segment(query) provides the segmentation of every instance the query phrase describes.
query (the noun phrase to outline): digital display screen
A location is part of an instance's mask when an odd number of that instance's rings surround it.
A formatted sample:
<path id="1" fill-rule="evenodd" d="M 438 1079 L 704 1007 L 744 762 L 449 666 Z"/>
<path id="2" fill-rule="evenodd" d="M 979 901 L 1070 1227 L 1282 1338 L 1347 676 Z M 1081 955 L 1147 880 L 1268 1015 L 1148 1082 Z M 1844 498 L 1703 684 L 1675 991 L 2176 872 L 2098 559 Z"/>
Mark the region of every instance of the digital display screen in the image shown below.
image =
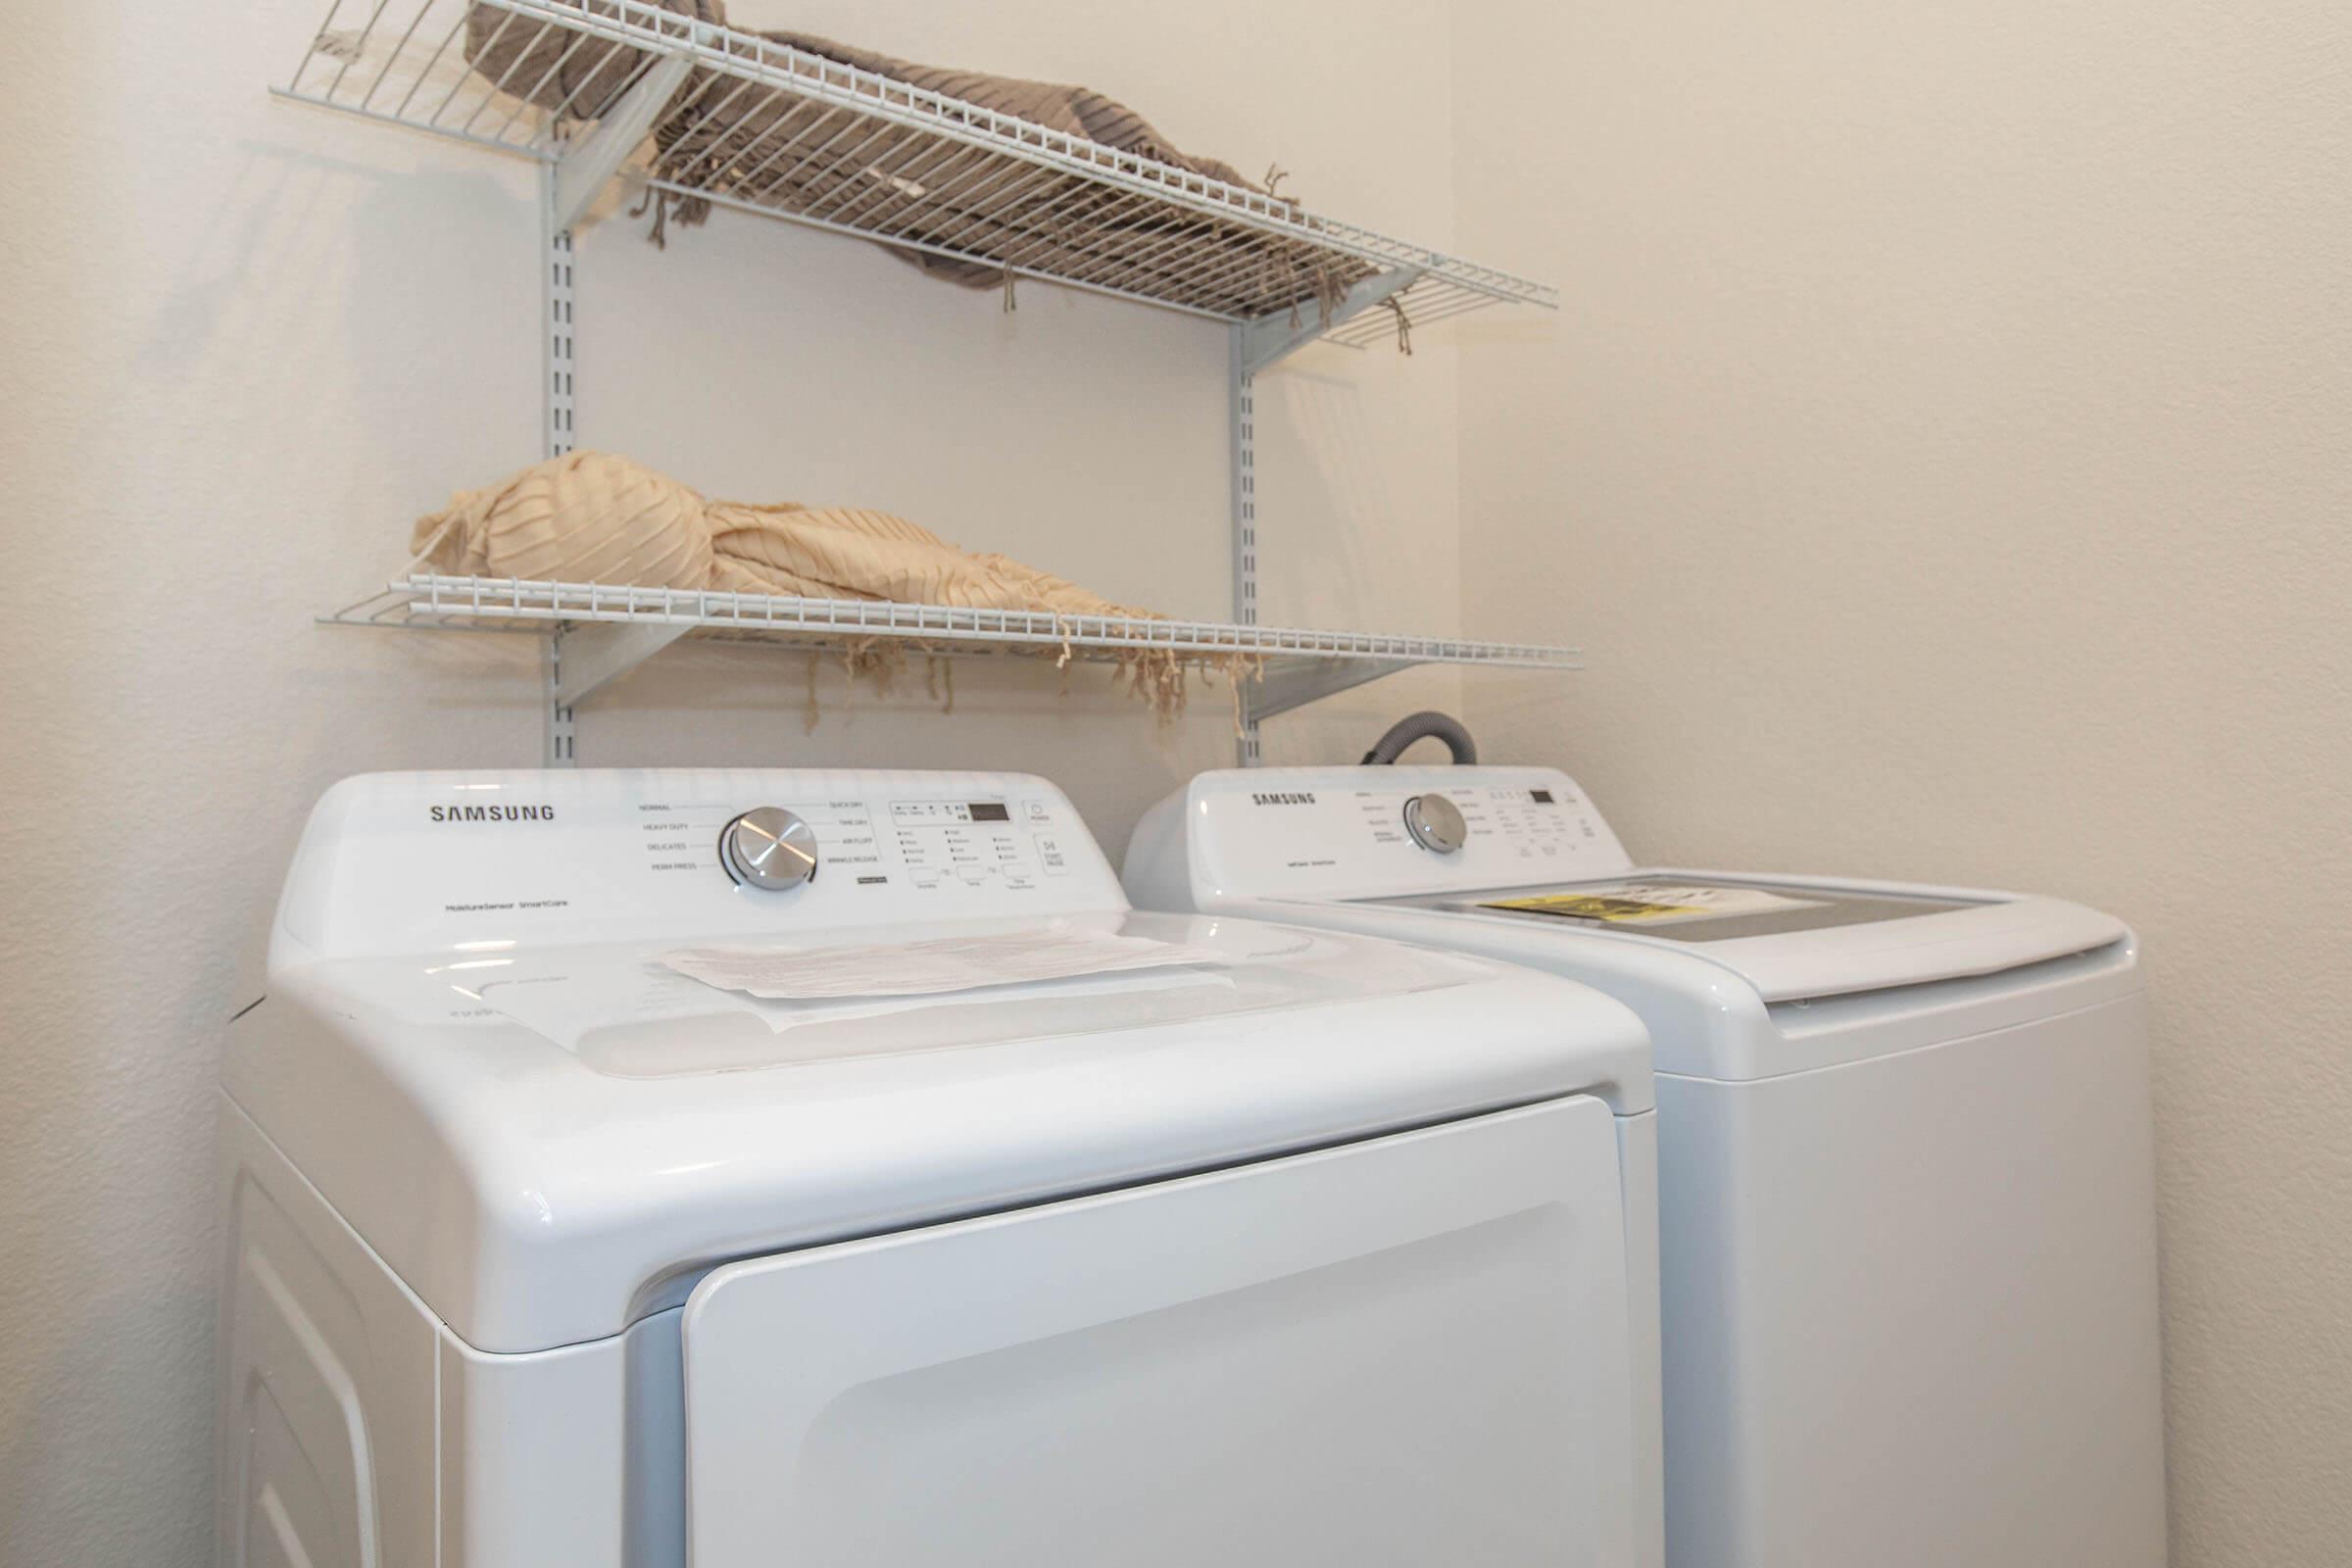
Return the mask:
<path id="1" fill-rule="evenodd" d="M 973 803 L 968 806 L 970 819 L 976 822 L 985 821 L 1009 821 L 1008 807 L 1003 803 Z"/>
<path id="2" fill-rule="evenodd" d="M 1556 804 L 1552 792 L 1547 789 L 1535 789 L 1531 791 L 1533 799 L 1536 804 L 1549 805 Z"/>

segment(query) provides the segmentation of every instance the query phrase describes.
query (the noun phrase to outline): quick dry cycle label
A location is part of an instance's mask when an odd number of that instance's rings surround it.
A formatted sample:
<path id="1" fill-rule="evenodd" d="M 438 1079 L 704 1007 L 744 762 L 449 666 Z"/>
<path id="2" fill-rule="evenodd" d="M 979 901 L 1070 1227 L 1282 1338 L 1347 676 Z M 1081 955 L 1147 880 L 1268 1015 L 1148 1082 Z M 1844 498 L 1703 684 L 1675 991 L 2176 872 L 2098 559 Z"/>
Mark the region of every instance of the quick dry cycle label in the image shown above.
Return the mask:
<path id="1" fill-rule="evenodd" d="M 1488 902 L 1478 907 L 1610 923 L 1655 925 L 1817 906 L 1822 901 L 1797 899 L 1750 888 L 1638 882 L 1586 886 L 1573 891 Z"/>

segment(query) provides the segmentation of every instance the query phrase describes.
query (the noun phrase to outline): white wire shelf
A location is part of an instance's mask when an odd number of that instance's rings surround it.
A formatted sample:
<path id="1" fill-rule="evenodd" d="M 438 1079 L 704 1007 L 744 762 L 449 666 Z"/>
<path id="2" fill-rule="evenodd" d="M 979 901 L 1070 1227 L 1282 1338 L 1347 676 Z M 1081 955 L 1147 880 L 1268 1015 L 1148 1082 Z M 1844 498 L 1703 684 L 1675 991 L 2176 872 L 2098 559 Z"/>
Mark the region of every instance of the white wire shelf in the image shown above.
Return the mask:
<path id="1" fill-rule="evenodd" d="M 1074 661 L 1114 663 L 1152 651 L 1228 667 L 1245 678 L 1245 705 L 1256 717 L 1269 715 L 1408 666 L 1433 663 L 1545 670 L 1580 669 L 1579 650 L 1562 647 L 1152 618 L 968 609 L 878 601 L 822 599 L 620 585 L 413 574 L 318 618 L 327 625 L 561 635 L 598 627 L 634 628 L 636 636 L 608 642 L 566 680 L 566 700 L 576 699 L 682 635 L 773 643 L 808 649 L 864 649 L 891 642 L 926 654 L 1067 653 Z"/>
<path id="2" fill-rule="evenodd" d="M 652 137 L 647 183 L 672 195 L 885 242 L 906 250 L 1214 318 L 1362 345 L 1397 330 L 1500 303 L 1557 308 L 1554 289 L 1304 211 L 1288 200 L 1102 145 L 639 0 L 336 0 L 279 95 L 555 165 L 564 227 Z"/>
<path id="3" fill-rule="evenodd" d="M 888 638 L 930 644 L 943 651 L 1000 651 L 1005 648 L 1071 648 L 1075 657 L 1113 660 L 1145 649 L 1211 660 L 1233 655 L 1374 661 L 1405 664 L 1435 662 L 1548 669 L 1580 668 L 1576 648 L 1168 619 L 969 609 L 882 601 L 807 598 L 639 586 L 415 574 L 318 618 L 324 624 L 543 633 L 557 624 L 609 622 L 679 624 L 692 631 L 804 643 L 814 640 L 846 644 Z"/>

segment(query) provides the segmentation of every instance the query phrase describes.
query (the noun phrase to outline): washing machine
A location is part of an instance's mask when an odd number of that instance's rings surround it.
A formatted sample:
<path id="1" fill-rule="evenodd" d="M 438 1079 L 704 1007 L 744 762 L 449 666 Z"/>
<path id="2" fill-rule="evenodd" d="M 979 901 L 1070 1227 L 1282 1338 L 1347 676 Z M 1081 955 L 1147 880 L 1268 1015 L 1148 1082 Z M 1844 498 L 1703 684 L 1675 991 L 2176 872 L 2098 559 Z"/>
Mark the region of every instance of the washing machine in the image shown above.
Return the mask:
<path id="1" fill-rule="evenodd" d="M 1651 1029 L 1658 1078 L 1668 1559 L 1679 1568 L 2152 1568 L 2166 1553 L 2146 1002 L 2132 933 L 2110 916 L 2059 900 L 1954 888 L 1637 866 L 1594 806 L 1564 773 L 1540 767 L 1402 766 L 1208 772 L 1145 815 L 1127 852 L 1125 885 L 1142 907 L 1248 915 L 1447 947 L 1571 976 L 1631 1004 Z"/>
<path id="2" fill-rule="evenodd" d="M 1652 1555 L 1656 1522 L 1654 1141 L 1647 1041 L 1631 1010 L 1586 987 L 1487 960 L 1238 918 L 1136 913 L 1069 801 L 1042 778 L 991 773 L 670 770 L 383 774 L 346 780 L 322 797 L 303 833 L 270 934 L 268 994 L 233 1022 L 222 1072 L 220 1551 L 222 1563 L 601 1568 L 772 1565 L 1628 1564 Z"/>

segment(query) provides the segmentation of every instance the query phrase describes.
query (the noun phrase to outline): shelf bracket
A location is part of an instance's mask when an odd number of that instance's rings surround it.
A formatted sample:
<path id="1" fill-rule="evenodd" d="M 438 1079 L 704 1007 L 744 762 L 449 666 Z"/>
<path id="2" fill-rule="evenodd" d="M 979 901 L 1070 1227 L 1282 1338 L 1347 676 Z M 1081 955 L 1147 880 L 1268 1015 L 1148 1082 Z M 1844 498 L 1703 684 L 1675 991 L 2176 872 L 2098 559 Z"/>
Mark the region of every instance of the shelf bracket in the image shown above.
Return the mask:
<path id="1" fill-rule="evenodd" d="M 1303 305 L 1294 312 L 1274 313 L 1246 323 L 1240 328 L 1242 374 L 1250 377 L 1338 326 L 1402 293 L 1425 275 L 1424 269 L 1405 267 L 1366 277 L 1350 287 L 1326 317 L 1319 309 L 1311 311 Z"/>
<path id="2" fill-rule="evenodd" d="M 568 707 L 575 706 L 604 685 L 626 673 L 681 637 L 692 628 L 684 622 L 652 622 L 644 623 L 591 623 L 570 625 L 550 635 L 560 652 L 550 695 L 556 703 Z"/>
<path id="3" fill-rule="evenodd" d="M 648 134 L 687 77 L 691 67 L 691 56 L 679 51 L 659 57 L 610 110 L 600 117 L 593 131 L 564 152 L 555 166 L 553 226 L 559 232 L 572 228 Z"/>
<path id="4" fill-rule="evenodd" d="M 1246 723 L 1253 725 L 1262 718 L 1276 715 L 1414 666 L 1413 662 L 1388 661 L 1374 662 L 1343 659 L 1295 657 L 1267 660 L 1258 678 L 1244 684 L 1242 705 Z"/>
<path id="5" fill-rule="evenodd" d="M 576 762 L 575 708 L 591 694 L 673 643 L 692 628 L 687 623 L 655 621 L 642 623 L 591 623 L 559 625 L 545 637 L 543 701 L 547 719 L 544 756 L 547 766 L 571 766 Z"/>

